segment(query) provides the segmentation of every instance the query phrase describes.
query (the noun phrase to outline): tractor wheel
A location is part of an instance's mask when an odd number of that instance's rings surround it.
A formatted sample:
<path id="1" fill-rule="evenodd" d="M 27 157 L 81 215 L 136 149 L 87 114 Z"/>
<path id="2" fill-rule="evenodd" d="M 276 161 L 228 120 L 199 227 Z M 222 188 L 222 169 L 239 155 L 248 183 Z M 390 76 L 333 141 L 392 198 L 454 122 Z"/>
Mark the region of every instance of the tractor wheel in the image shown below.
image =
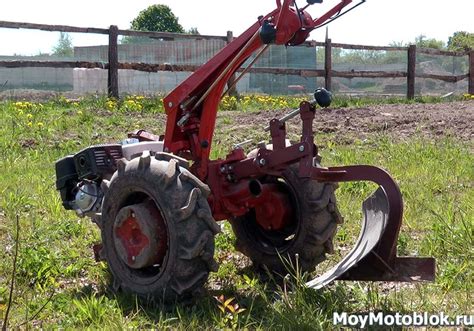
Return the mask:
<path id="1" fill-rule="evenodd" d="M 317 265 L 325 259 L 325 254 L 333 252 L 333 245 L 332 241 L 336 231 L 337 224 L 343 222 L 336 205 L 335 193 L 336 185 L 332 183 L 321 183 L 308 179 L 302 179 L 298 177 L 298 163 L 286 169 L 281 178 L 277 178 L 268 176 L 260 179 L 264 183 L 278 183 L 280 192 L 288 194 L 291 207 L 291 216 L 285 227 L 279 230 L 270 230 L 263 228 L 257 220 L 257 213 L 253 210 L 243 216 L 235 218 L 231 222 L 236 238 L 236 249 L 251 259 L 256 270 L 262 274 L 269 272 L 275 276 L 281 277 L 287 274 L 290 268 L 298 268 L 300 272 L 312 272 Z M 315 159 L 316 165 L 319 165 L 316 157 Z"/>
<path id="2" fill-rule="evenodd" d="M 158 160 L 146 152 L 142 156 L 129 161 L 119 160 L 118 169 L 112 178 L 103 202 L 101 228 L 104 254 L 114 280 L 114 289 L 136 294 L 143 298 L 168 302 L 192 295 L 201 288 L 206 281 L 210 271 L 216 271 L 218 267 L 214 259 L 214 236 L 220 229 L 212 216 L 207 200 L 209 188 L 187 170 L 179 165 L 178 161 L 174 159 L 168 161 Z"/>

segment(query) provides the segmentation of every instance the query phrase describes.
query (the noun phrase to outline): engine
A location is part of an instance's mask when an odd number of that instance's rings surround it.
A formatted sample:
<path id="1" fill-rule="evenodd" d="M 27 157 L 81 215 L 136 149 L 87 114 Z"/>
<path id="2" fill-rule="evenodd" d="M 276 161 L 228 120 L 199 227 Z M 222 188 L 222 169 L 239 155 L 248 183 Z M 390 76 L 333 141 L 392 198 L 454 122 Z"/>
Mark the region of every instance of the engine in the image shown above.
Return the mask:
<path id="1" fill-rule="evenodd" d="M 123 157 L 122 148 L 120 144 L 90 146 L 74 155 L 68 156 L 56 162 L 56 187 L 60 192 L 64 208 L 68 210 L 75 210 L 81 216 L 91 213 L 95 213 L 99 210 L 103 195 L 100 185 L 104 179 L 110 178 L 117 168 L 117 161 Z"/>
<path id="2" fill-rule="evenodd" d="M 117 161 L 123 158 L 129 160 L 139 155 L 146 150 L 155 153 L 163 151 L 163 142 L 159 141 L 147 142 L 139 142 L 135 139 L 128 139 L 119 144 L 109 144 L 92 146 L 84 149 L 74 155 L 67 156 L 57 161 L 55 165 L 56 173 L 56 187 L 60 194 L 64 208 L 68 210 L 74 210 L 81 217 L 88 216 L 92 216 L 100 212 L 104 191 L 101 186 L 105 180 L 109 180 L 117 169 Z"/>

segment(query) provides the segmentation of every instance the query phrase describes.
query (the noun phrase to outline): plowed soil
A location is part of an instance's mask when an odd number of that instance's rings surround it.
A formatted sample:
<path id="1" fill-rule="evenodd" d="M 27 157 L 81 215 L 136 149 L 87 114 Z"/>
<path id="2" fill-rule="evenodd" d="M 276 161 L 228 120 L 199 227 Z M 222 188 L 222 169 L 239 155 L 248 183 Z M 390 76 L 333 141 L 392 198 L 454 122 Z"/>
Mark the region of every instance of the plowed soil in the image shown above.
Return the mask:
<path id="1" fill-rule="evenodd" d="M 382 133 L 388 134 L 396 138 L 407 138 L 417 135 L 425 137 L 434 138 L 445 136 L 451 136 L 464 141 L 474 141 L 474 101 L 459 101 L 455 102 L 432 104 L 411 104 L 379 105 L 360 108 L 318 109 L 314 123 L 315 132 L 333 133 L 339 143 L 348 142 L 356 138 L 363 139 L 373 134 Z M 232 125 L 235 131 L 239 133 L 239 127 L 243 130 L 256 129 L 266 125 L 273 118 L 278 118 L 289 112 L 284 110 L 274 111 L 265 111 L 246 113 L 238 113 L 238 117 Z M 296 118 L 289 121 L 289 131 L 299 132 L 300 120 Z M 219 117 L 235 118 L 235 112 L 222 112 Z"/>

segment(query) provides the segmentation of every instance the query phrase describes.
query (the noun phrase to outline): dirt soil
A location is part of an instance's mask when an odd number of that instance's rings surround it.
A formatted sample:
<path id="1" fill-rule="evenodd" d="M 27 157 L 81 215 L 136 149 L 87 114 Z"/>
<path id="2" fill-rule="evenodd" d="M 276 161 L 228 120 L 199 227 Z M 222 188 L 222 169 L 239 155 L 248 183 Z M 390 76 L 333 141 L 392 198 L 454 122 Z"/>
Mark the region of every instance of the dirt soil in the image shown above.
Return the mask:
<path id="1" fill-rule="evenodd" d="M 381 133 L 388 134 L 396 138 L 408 138 L 416 135 L 425 137 L 434 138 L 445 136 L 451 136 L 467 142 L 474 142 L 474 101 L 459 101 L 455 102 L 434 104 L 411 104 L 381 105 L 359 108 L 329 109 L 318 109 L 314 123 L 315 132 L 333 133 L 339 143 L 350 143 L 355 138 L 363 139 L 370 135 Z M 233 125 L 235 130 L 239 127 L 248 129 L 256 126 L 260 127 L 267 124 L 274 117 L 279 118 L 289 111 L 262 111 L 257 113 L 239 113 L 238 122 Z M 290 131 L 298 130 L 301 125 L 299 118 L 289 121 Z M 232 112 L 222 112 L 219 117 L 226 117 L 233 118 Z"/>
<path id="2" fill-rule="evenodd" d="M 360 108 L 326 109 L 318 109 L 314 124 L 315 132 L 330 133 L 334 134 L 336 141 L 341 144 L 350 143 L 355 139 L 363 139 L 370 135 L 381 133 L 389 134 L 396 138 L 408 138 L 415 135 L 433 138 L 444 136 L 451 136 L 465 141 L 474 142 L 474 101 L 458 101 L 435 104 L 407 104 L 379 105 Z M 219 112 L 218 119 L 218 126 L 231 126 L 231 130 L 238 135 L 249 130 L 258 130 L 267 125 L 272 118 L 280 118 L 290 110 L 263 110 L 259 112 Z M 78 97 L 72 93 L 63 93 L 28 90 L 0 91 L 0 100 L 16 100 L 42 101 L 62 95 L 68 98 Z M 301 125 L 299 119 L 295 118 L 288 122 L 290 133 L 299 134 Z M 230 119 L 230 124 L 225 123 L 224 118 Z"/>

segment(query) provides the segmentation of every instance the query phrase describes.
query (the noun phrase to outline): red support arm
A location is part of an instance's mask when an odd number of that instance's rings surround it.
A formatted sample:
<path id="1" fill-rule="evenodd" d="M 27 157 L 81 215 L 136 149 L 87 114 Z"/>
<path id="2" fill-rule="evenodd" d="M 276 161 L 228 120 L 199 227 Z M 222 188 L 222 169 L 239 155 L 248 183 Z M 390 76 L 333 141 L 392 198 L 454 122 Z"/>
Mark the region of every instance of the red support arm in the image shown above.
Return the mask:
<path id="1" fill-rule="evenodd" d="M 298 12 L 293 5 L 294 0 L 276 0 L 277 8 L 257 22 L 241 35 L 223 49 L 178 86 L 164 98 L 164 106 L 168 116 L 164 143 L 165 151 L 184 156 L 194 161 L 194 171 L 202 179 L 206 178 L 208 170 L 209 158 L 218 107 L 223 91 L 228 80 L 252 54 L 262 46 L 259 33 L 262 22 L 266 20 L 275 25 L 276 29 L 275 43 L 281 45 L 294 45 L 304 42 L 312 30 L 332 17 L 336 13 L 349 4 L 353 0 L 343 0 L 326 14 L 314 21 L 306 11 Z"/>

